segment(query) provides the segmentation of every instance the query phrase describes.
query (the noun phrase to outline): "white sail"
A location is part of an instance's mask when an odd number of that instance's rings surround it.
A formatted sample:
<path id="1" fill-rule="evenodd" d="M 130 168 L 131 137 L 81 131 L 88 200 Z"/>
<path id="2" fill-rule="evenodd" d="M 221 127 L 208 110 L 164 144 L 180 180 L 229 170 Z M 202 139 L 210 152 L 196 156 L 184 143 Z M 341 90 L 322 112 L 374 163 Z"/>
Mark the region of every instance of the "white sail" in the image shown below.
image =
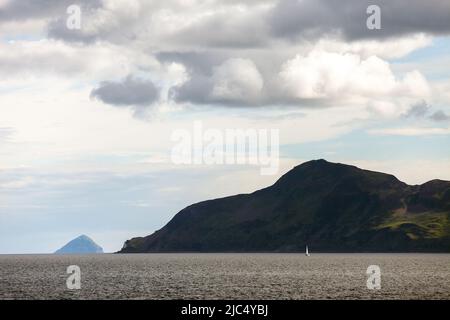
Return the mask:
<path id="1" fill-rule="evenodd" d="M 306 256 L 310 256 L 308 248 L 308 246 L 306 246 L 305 256 L 306 254 Z"/>

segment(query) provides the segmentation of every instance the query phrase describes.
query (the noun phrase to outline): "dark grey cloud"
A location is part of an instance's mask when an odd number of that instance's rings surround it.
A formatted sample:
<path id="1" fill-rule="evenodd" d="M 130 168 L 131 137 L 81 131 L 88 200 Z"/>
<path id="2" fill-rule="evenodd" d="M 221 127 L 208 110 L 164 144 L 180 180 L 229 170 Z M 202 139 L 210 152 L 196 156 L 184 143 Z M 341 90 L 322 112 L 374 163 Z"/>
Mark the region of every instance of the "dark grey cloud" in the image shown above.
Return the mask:
<path id="1" fill-rule="evenodd" d="M 264 89 L 265 83 L 263 76 L 258 67 L 252 59 L 244 58 L 230 58 L 223 62 L 212 66 L 212 73 L 201 73 L 191 72 L 189 80 L 181 85 L 171 88 L 169 93 L 171 98 L 178 102 L 189 102 L 199 104 L 212 104 L 227 105 L 231 106 L 236 105 L 240 106 L 245 105 L 258 105 L 265 102 L 265 93 Z"/>
<path id="2" fill-rule="evenodd" d="M 430 111 L 431 107 L 432 106 L 428 105 L 426 101 L 422 101 L 413 105 L 408 109 L 404 115 L 404 117 L 409 118 L 421 118 L 425 117 L 428 113 Z"/>
<path id="3" fill-rule="evenodd" d="M 448 121 L 450 120 L 450 116 L 445 113 L 441 110 L 439 110 L 435 112 L 430 116 L 430 120 L 431 119 L 435 121 Z"/>
<path id="4" fill-rule="evenodd" d="M 182 85 L 173 87 L 169 91 L 169 97 L 177 102 L 189 102 L 193 103 L 200 104 L 212 103 L 214 101 L 209 101 L 208 96 L 212 90 L 213 84 L 211 78 L 201 74 L 193 73 L 188 81 Z"/>
<path id="5" fill-rule="evenodd" d="M 68 14 L 57 15 L 47 24 L 47 33 L 49 38 L 61 40 L 68 42 L 76 42 L 89 44 L 96 41 L 101 41 L 125 45 L 138 38 L 133 27 L 140 22 L 135 19 L 130 18 L 126 13 L 122 16 L 115 16 L 111 13 L 109 19 L 113 20 L 112 26 L 108 26 L 103 19 L 99 13 L 102 6 L 101 2 L 96 6 L 95 1 L 88 5 L 81 5 L 81 27 L 79 30 L 66 28 Z M 121 20 L 125 17 L 134 20 Z M 84 27 L 89 24 L 92 28 Z"/>
<path id="6" fill-rule="evenodd" d="M 450 121 L 450 116 L 446 114 L 443 110 L 437 110 L 433 112 L 432 107 L 425 101 L 421 101 L 411 106 L 403 115 L 404 119 L 405 118 L 426 119 L 438 122 L 446 121 Z"/>
<path id="7" fill-rule="evenodd" d="M 15 21 L 44 18 L 57 19 L 67 15 L 66 11 L 69 6 L 74 4 L 79 6 L 84 10 L 91 10 L 102 6 L 102 0 L 13 0 L 8 2 L 2 7 L 0 9 L 0 21 Z"/>
<path id="8" fill-rule="evenodd" d="M 226 11 L 222 13 L 217 13 L 179 31 L 168 39 L 172 43 L 177 45 L 196 46 L 200 44 L 204 47 L 223 48 L 232 48 L 236 49 L 245 48 L 257 48 L 267 45 L 268 26 L 266 22 L 266 10 L 260 10 L 254 3 L 250 4 L 242 1 L 241 5 L 253 6 L 248 11 L 244 10 L 244 14 L 239 11 Z"/>
<path id="9" fill-rule="evenodd" d="M 51 21 L 48 25 L 47 28 L 48 37 L 50 38 L 63 40 L 67 42 L 71 42 L 90 43 L 94 42 L 100 39 L 99 34 L 87 34 L 83 32 L 83 29 L 70 29 L 66 27 L 66 17 L 61 17 Z"/>
<path id="10" fill-rule="evenodd" d="M 245 1 L 212 1 L 206 5 L 188 6 L 181 1 L 152 2 L 141 0 L 139 18 L 127 12 L 110 11 L 110 19 L 114 19 L 114 23 L 102 26 L 102 22 L 100 18 L 97 30 L 91 30 L 92 34 L 85 34 L 83 30 L 75 31 L 65 29 L 65 17 L 58 16 L 48 24 L 48 33 L 51 38 L 72 42 L 84 42 L 89 43 L 96 40 L 108 41 L 114 43 L 122 43 L 137 39 L 140 37 L 159 45 L 163 44 L 179 47 L 194 47 L 235 48 L 244 48 L 262 46 L 266 41 L 267 37 L 266 23 L 264 15 L 266 11 L 264 4 L 275 0 Z M 208 13 L 193 23 L 186 25 L 175 32 L 165 33 L 162 28 L 155 31 L 147 26 L 154 20 L 161 23 L 158 19 L 158 13 L 162 10 L 173 13 L 177 17 L 182 9 L 187 9 L 187 16 L 204 11 Z M 83 11 L 83 17 L 87 20 L 95 21 L 98 17 L 92 9 L 92 15 Z M 184 24 L 182 15 L 179 23 Z M 87 9 L 97 8 L 94 5 Z M 240 5 L 238 10 L 236 4 Z M 162 31 L 162 35 L 157 34 Z"/>
<path id="11" fill-rule="evenodd" d="M 156 101 L 159 97 L 159 89 L 149 80 L 139 79 L 132 76 L 129 76 L 120 82 L 108 81 L 101 82 L 99 86 L 91 91 L 91 98 L 95 98 L 100 100 L 107 104 L 115 106 L 126 106 L 145 107 L 150 105 Z"/>
<path id="12" fill-rule="evenodd" d="M 346 0 L 281 0 L 270 15 L 269 19 L 273 35 L 277 37 L 292 39 L 316 39 L 326 35 L 337 35 L 349 40 L 354 40 L 376 38 L 386 38 L 423 32 L 438 35 L 450 34 L 450 1 L 446 0 Z M 366 26 L 367 15 L 366 10 L 369 5 L 378 5 L 381 9 L 381 30 L 369 30 Z"/>
<path id="13" fill-rule="evenodd" d="M 251 101 L 241 97 L 231 98 L 225 98 L 215 97 L 212 95 L 214 87 L 214 80 L 210 77 L 203 75 L 204 74 L 193 73 L 188 81 L 181 85 L 170 88 L 169 93 L 169 98 L 179 103 L 185 102 L 202 105 L 217 105 L 233 107 L 239 107 L 263 105 L 269 104 L 265 100 Z"/>
<path id="14" fill-rule="evenodd" d="M 212 77 L 214 68 L 215 68 L 224 62 L 229 57 L 225 53 L 218 51 L 213 53 L 206 51 L 169 52 L 159 52 L 156 56 L 160 62 L 175 62 L 183 64 L 190 76 L 190 79 L 185 83 L 179 86 L 172 87 L 169 91 L 169 97 L 176 102 L 187 102 L 199 104 L 215 103 L 219 103 L 219 101 L 211 99 L 209 96 L 213 88 L 213 81 Z"/>
<path id="15" fill-rule="evenodd" d="M 103 40 L 120 43 L 143 37 L 155 42 L 154 45 L 164 44 L 179 47 L 224 48 L 235 49 L 267 47 L 273 45 L 273 40 L 281 39 L 300 40 L 298 39 L 315 40 L 328 35 L 337 35 L 349 40 L 388 38 L 423 32 L 436 35 L 450 34 L 450 1 L 446 0 L 296 0 L 239 1 L 211 2 L 208 7 L 198 6 L 198 12 L 205 10 L 212 13 L 205 16 L 173 33 L 163 34 L 162 38 L 154 37 L 154 30 L 148 29 L 148 22 L 162 9 L 178 13 L 183 7 L 176 1 L 168 1 L 163 4 L 157 2 L 153 3 L 142 1 L 143 10 L 141 19 L 130 16 L 126 23 L 120 24 L 120 28 L 107 27 L 97 30 L 92 34 L 86 34 L 81 31 L 69 30 L 65 27 L 66 9 L 70 4 L 79 4 L 83 10 L 83 17 L 87 19 L 96 19 L 94 11 L 102 7 L 102 0 L 22 0 L 8 2 L 0 11 L 0 21 L 22 20 L 44 18 L 48 20 L 48 33 L 50 37 L 67 41 L 90 42 L 97 40 Z M 366 10 L 369 5 L 377 5 L 381 7 L 382 15 L 382 30 L 368 30 L 366 26 L 367 15 Z M 127 13 L 120 17 L 114 11 L 110 17 L 120 23 Z M 196 12 L 196 7 L 189 7 L 189 12 Z M 241 10 L 236 10 L 237 4 L 241 4 Z"/>
<path id="16" fill-rule="evenodd" d="M 0 23 L 6 21 L 22 21 L 36 19 L 44 19 L 48 21 L 47 29 L 48 37 L 71 42 L 79 42 L 88 43 L 97 40 L 98 35 L 83 34 L 83 30 L 71 30 L 67 28 L 66 23 L 69 16 L 67 13 L 67 8 L 72 5 L 76 5 L 80 6 L 82 17 L 82 21 L 88 17 L 103 6 L 102 0 L 20 0 L 18 1 L 10 1 L 5 6 L 0 9 Z"/>

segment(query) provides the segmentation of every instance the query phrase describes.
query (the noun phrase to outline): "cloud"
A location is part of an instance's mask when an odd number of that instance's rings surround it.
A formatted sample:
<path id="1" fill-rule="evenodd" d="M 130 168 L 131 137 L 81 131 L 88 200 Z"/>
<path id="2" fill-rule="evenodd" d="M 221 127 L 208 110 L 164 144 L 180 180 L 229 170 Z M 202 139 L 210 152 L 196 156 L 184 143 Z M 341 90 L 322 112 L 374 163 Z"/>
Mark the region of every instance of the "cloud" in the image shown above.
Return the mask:
<path id="1" fill-rule="evenodd" d="M 374 135 L 387 135 L 408 136 L 413 136 L 436 135 L 450 135 L 450 128 L 434 128 L 412 127 L 405 127 L 403 128 L 393 128 L 377 129 L 369 130 L 368 133 Z"/>
<path id="2" fill-rule="evenodd" d="M 164 3 L 141 1 L 98 0 L 90 4 L 82 0 L 82 30 L 68 30 L 65 25 L 67 1 L 49 1 L 46 9 L 38 7 L 44 0 L 39 0 L 34 4 L 23 5 L 26 13 L 20 13 L 20 5 L 10 1 L 2 9 L 17 21 L 39 18 L 47 22 L 48 39 L 41 45 L 31 46 L 28 41 L 0 46 L 0 72 L 11 74 L 21 70 L 28 73 L 83 74 L 96 81 L 121 78 L 142 71 L 163 87 L 167 83 L 165 65 L 175 62 L 182 64 L 190 78 L 182 84 L 171 84 L 170 97 L 177 103 L 229 106 L 272 106 L 327 107 L 348 104 L 387 110 L 388 103 L 395 107 L 395 115 L 413 100 L 427 99 L 428 83 L 418 71 L 410 70 L 398 76 L 393 73 L 386 58 L 399 57 L 431 43 L 425 27 L 411 28 L 412 33 L 400 33 L 395 37 L 350 37 L 352 41 L 344 42 L 349 23 L 360 24 L 365 28 L 365 1 L 350 0 L 351 6 L 342 6 L 333 1 L 318 0 L 288 1 L 283 0 L 245 1 L 198 1 L 170 0 Z M 424 11 L 425 16 L 434 9 L 425 8 L 420 2 L 413 0 L 412 5 Z M 123 101 L 116 96 L 114 105 L 130 105 L 129 98 Z M 442 9 L 446 4 L 433 0 L 433 5 Z M 382 8 L 392 8 L 390 2 L 382 2 Z M 361 15 L 361 19 L 349 22 L 355 15 Z M 293 37 L 309 40 L 292 42 Z M 289 32 L 277 32 L 287 27 Z M 143 104 L 132 102 L 136 106 Z"/>
<path id="3" fill-rule="evenodd" d="M 27 77 L 35 77 L 40 78 L 50 75 L 65 78 L 69 76 L 71 80 L 83 78 L 91 80 L 114 77 L 123 77 L 138 70 L 153 70 L 159 68 L 159 63 L 150 54 L 144 54 L 126 48 L 105 43 L 86 46 L 73 45 L 59 41 L 43 39 L 39 40 L 0 42 L 0 82 L 17 76 L 24 84 Z"/>
<path id="4" fill-rule="evenodd" d="M 130 1 L 103 0 L 100 6 L 93 6 L 83 11 L 83 25 L 81 29 L 73 32 L 65 27 L 65 15 L 57 15 L 49 22 L 48 33 L 50 37 L 67 41 L 73 41 L 89 43 L 93 41 L 109 41 L 115 43 L 120 43 L 145 39 L 155 45 L 196 48 L 200 47 L 210 47 L 243 48 L 263 45 L 269 39 L 265 14 L 272 6 L 274 0 L 246 1 L 222 1 L 218 0 L 200 1 L 169 0 L 163 2 L 138 0 Z"/>
<path id="5" fill-rule="evenodd" d="M 333 0 L 301 0 L 227 1 L 212 0 L 208 1 L 199 1 L 169 0 L 162 3 L 141 0 L 129 1 L 106 0 L 78 1 L 83 9 L 83 26 L 81 30 L 72 32 L 65 27 L 66 9 L 73 1 L 37 0 L 35 1 L 11 1 L 0 10 L 0 21 L 23 20 L 40 18 L 48 21 L 48 35 L 53 38 L 78 42 L 107 41 L 119 43 L 144 39 L 156 46 L 183 48 L 224 48 L 233 49 L 269 47 L 280 41 L 305 40 L 316 40 L 323 38 L 336 37 L 346 41 L 358 41 L 364 39 L 382 39 L 413 35 L 419 33 L 434 35 L 446 35 L 450 33 L 450 4 L 445 0 L 431 0 L 426 2 L 419 0 L 347 0 L 345 5 Z M 375 4 L 381 7 L 381 30 L 370 30 L 366 27 L 367 7 Z"/>
<path id="6" fill-rule="evenodd" d="M 372 105 L 375 111 L 380 103 L 387 107 L 386 101 L 392 104 L 396 109 L 401 110 L 404 104 L 411 100 L 423 99 L 428 96 L 430 90 L 427 80 L 417 71 L 409 71 L 399 78 L 394 74 L 388 62 L 375 56 L 364 58 L 355 53 L 329 51 L 319 48 L 314 48 L 304 54 L 297 54 L 293 57 L 278 62 L 272 61 L 269 68 L 267 62 L 268 57 L 255 56 L 255 60 L 244 58 L 233 58 L 224 61 L 215 66 L 208 66 L 183 55 L 188 64 L 194 64 L 189 70 L 190 79 L 180 86 L 173 87 L 171 91 L 173 98 L 178 102 L 187 102 L 199 104 L 214 104 L 236 106 L 271 105 L 294 105 L 300 107 L 338 106 L 344 104 L 364 106 Z"/>
<path id="7" fill-rule="evenodd" d="M 233 105 L 238 104 L 254 104 L 261 101 L 263 94 L 264 80 L 255 63 L 251 59 L 233 58 L 225 61 L 219 65 L 213 68 L 211 76 L 195 74 L 187 83 L 181 86 L 172 88 L 172 97 L 178 101 L 186 101 L 200 103 L 223 104 L 229 104 Z"/>
<path id="8" fill-rule="evenodd" d="M 439 110 L 435 112 L 430 116 L 430 120 L 431 119 L 435 121 L 448 121 L 450 120 L 450 116 L 445 113 L 441 110 Z"/>
<path id="9" fill-rule="evenodd" d="M 134 28 L 140 19 L 144 19 L 140 12 L 143 5 L 140 1 L 125 1 L 105 0 L 99 5 L 82 6 L 81 14 L 81 28 L 71 30 L 66 27 L 67 14 L 57 15 L 49 22 L 47 29 L 48 37 L 63 40 L 69 42 L 91 43 L 97 41 L 105 41 L 117 44 L 127 41 L 132 41 L 136 36 Z"/>
<path id="10" fill-rule="evenodd" d="M 423 118 L 430 110 L 431 106 L 428 105 L 426 101 L 422 101 L 420 102 L 415 104 L 410 107 L 404 115 L 404 117 L 409 118 Z"/>
<path id="11" fill-rule="evenodd" d="M 352 54 L 342 54 L 320 50 L 314 50 L 305 56 L 299 55 L 285 62 L 282 66 L 279 74 L 280 82 L 285 93 L 294 98 L 329 98 L 348 95 L 366 95 L 370 96 L 386 94 L 394 90 L 399 84 L 391 70 L 388 63 L 374 56 L 369 57 L 368 59 L 362 60 L 358 55 Z"/>
<path id="12" fill-rule="evenodd" d="M 168 35 L 168 41 L 175 43 L 179 46 L 182 45 L 194 47 L 202 44 L 203 47 L 222 48 L 255 48 L 267 46 L 270 41 L 269 26 L 267 23 L 267 13 L 271 10 L 273 1 L 234 1 L 216 2 L 214 8 L 206 9 L 206 14 L 193 21 L 173 34 Z"/>
<path id="13" fill-rule="evenodd" d="M 221 51 L 217 51 L 213 53 L 206 51 L 160 51 L 155 54 L 156 58 L 163 63 L 176 62 L 181 64 L 185 66 L 191 74 L 201 74 L 211 76 L 214 67 L 221 64 L 228 59 L 228 55 Z"/>
<path id="14" fill-rule="evenodd" d="M 75 4 L 79 5 L 84 10 L 91 10 L 95 8 L 100 8 L 102 4 L 102 0 L 78 0 L 74 2 L 73 0 L 25 0 L 21 1 L 8 1 L 0 6 L 0 22 L 5 21 L 38 19 L 42 18 L 49 19 L 56 17 L 54 16 L 66 15 L 66 10 L 70 5 Z"/>
<path id="15" fill-rule="evenodd" d="M 212 90 L 210 93 L 211 97 L 214 101 L 242 101 L 246 100 L 251 101 L 255 101 L 261 95 L 264 83 L 262 77 L 253 61 L 246 59 L 229 59 L 214 70 L 212 78 L 213 85 Z"/>
<path id="16" fill-rule="evenodd" d="M 115 106 L 124 106 L 147 107 L 159 99 L 159 91 L 152 81 L 148 80 L 139 79 L 129 75 L 128 77 L 119 82 L 106 81 L 101 82 L 99 86 L 91 91 L 91 97 L 98 99 L 107 104 Z"/>
<path id="17" fill-rule="evenodd" d="M 422 33 L 390 39 L 367 39 L 355 41 L 346 41 L 325 37 L 317 41 L 314 48 L 340 53 L 350 53 L 357 54 L 364 58 L 375 56 L 385 59 L 394 59 L 403 57 L 416 50 L 432 45 L 433 41 L 433 37 Z M 414 69 L 412 66 L 408 69 Z"/>
<path id="18" fill-rule="evenodd" d="M 24 177 L 16 180 L 4 181 L 0 181 L 0 190 L 5 191 L 5 190 L 16 189 L 21 189 L 26 188 L 33 185 L 35 181 L 33 177 Z"/>
<path id="19" fill-rule="evenodd" d="M 412 105 L 402 117 L 406 118 L 427 119 L 438 122 L 442 121 L 446 121 L 450 120 L 450 116 L 445 113 L 444 111 L 440 110 L 438 110 L 429 115 L 432 111 L 432 107 L 425 101 L 424 100 L 422 101 Z"/>
<path id="20" fill-rule="evenodd" d="M 399 57 L 431 43 L 425 27 L 411 28 L 411 33 L 393 33 L 396 37 L 349 37 L 352 23 L 365 25 L 367 1 L 350 0 L 352 6 L 342 6 L 333 1 L 317 0 L 289 1 L 283 0 L 208 2 L 169 0 L 163 4 L 138 0 L 133 1 L 97 0 L 90 4 L 82 0 L 82 30 L 68 30 L 65 25 L 67 2 L 48 1 L 46 9 L 41 8 L 36 4 L 23 5 L 27 14 L 19 13 L 20 6 L 9 1 L 2 9 L 17 21 L 38 18 L 47 22 L 48 36 L 53 39 L 41 44 L 31 44 L 25 41 L 0 45 L 0 73 L 10 74 L 22 72 L 84 75 L 95 81 L 122 78 L 129 74 L 144 74 L 160 84 L 162 93 L 165 98 L 167 71 L 164 66 L 175 62 L 184 65 L 188 80 L 170 84 L 169 97 L 176 103 L 183 103 L 240 107 L 255 106 L 269 106 L 326 107 L 346 105 L 359 105 L 384 114 L 398 115 L 414 101 L 428 98 L 429 84 L 422 74 L 412 69 L 397 75 L 391 70 L 391 65 L 385 58 Z M 105 98 L 94 90 L 91 95 L 109 104 L 141 106 L 148 103 L 144 97 L 107 99 L 113 93 L 105 93 Z M 437 9 L 424 8 L 420 2 L 413 0 L 410 5 L 424 10 L 424 16 Z M 387 10 L 394 6 L 382 0 L 383 19 Z M 446 6 L 442 1 L 432 0 L 433 7 L 442 8 Z M 363 21 L 346 21 L 359 14 Z M 290 41 L 299 37 L 310 41 Z M 277 32 L 287 27 L 289 32 Z M 100 86 L 96 90 L 107 91 Z M 409 24 L 421 23 L 415 20 Z M 106 83 L 110 87 L 115 83 Z"/>
<path id="21" fill-rule="evenodd" d="M 0 145 L 1 145 L 5 142 L 9 140 L 9 138 L 13 135 L 14 131 L 12 128 L 4 127 L 0 127 Z"/>
<path id="22" fill-rule="evenodd" d="M 446 0 L 432 0 L 428 1 L 416 0 L 405 1 L 401 0 L 347 0 L 344 6 L 340 1 L 320 0 L 281 0 L 277 4 L 270 16 L 270 23 L 274 37 L 292 39 L 315 39 L 326 36 L 338 36 L 347 40 L 376 39 L 409 35 L 416 33 L 427 33 L 435 35 L 444 35 L 450 33 L 450 3 Z M 381 30 L 369 30 L 366 26 L 367 15 L 366 10 L 369 5 L 378 5 L 381 9 Z"/>

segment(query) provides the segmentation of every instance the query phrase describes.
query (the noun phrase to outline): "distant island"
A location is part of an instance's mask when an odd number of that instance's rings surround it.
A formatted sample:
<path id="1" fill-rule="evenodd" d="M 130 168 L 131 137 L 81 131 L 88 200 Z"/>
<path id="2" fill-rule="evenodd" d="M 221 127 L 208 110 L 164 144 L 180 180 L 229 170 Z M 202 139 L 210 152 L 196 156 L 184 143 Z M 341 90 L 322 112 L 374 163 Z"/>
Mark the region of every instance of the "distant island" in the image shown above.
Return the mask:
<path id="1" fill-rule="evenodd" d="M 193 204 L 182 210 L 165 226 L 151 235 L 127 240 L 119 253 L 168 252 L 302 252 L 308 244 L 311 251 L 322 252 L 450 252 L 450 181 L 433 180 L 421 185 L 409 185 L 388 174 L 359 169 L 354 166 L 328 162 L 324 160 L 313 160 L 297 166 L 280 178 L 274 185 L 249 194 L 242 194 Z"/>
<path id="2" fill-rule="evenodd" d="M 103 253 L 103 248 L 98 245 L 89 237 L 85 235 L 82 235 L 72 240 L 54 253 L 57 254 L 94 254 Z"/>

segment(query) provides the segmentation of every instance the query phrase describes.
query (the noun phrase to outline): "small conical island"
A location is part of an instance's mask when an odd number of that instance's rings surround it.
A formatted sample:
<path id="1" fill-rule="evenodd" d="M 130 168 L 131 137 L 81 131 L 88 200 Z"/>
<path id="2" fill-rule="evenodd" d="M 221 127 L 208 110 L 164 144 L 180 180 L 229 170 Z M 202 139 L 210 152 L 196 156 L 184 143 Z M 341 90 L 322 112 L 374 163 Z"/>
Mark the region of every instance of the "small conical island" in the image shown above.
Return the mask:
<path id="1" fill-rule="evenodd" d="M 97 244 L 89 237 L 85 235 L 82 235 L 72 240 L 54 253 L 57 254 L 96 254 L 103 253 L 103 249 Z"/>

